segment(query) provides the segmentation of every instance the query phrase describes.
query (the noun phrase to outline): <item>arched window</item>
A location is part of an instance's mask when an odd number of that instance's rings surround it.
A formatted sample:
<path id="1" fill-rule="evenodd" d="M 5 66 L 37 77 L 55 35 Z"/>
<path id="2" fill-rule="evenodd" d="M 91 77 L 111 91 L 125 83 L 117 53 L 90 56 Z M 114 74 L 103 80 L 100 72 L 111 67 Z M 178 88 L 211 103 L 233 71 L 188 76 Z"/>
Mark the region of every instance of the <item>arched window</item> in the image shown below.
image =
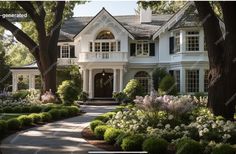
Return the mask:
<path id="1" fill-rule="evenodd" d="M 113 36 L 112 32 L 105 30 L 101 31 L 97 36 L 96 39 L 115 39 L 114 34 Z"/>
<path id="2" fill-rule="evenodd" d="M 138 80 L 144 88 L 145 94 L 148 94 L 150 91 L 151 81 L 150 76 L 147 72 L 143 71 L 140 71 L 136 73 L 134 77 L 134 78 Z"/>

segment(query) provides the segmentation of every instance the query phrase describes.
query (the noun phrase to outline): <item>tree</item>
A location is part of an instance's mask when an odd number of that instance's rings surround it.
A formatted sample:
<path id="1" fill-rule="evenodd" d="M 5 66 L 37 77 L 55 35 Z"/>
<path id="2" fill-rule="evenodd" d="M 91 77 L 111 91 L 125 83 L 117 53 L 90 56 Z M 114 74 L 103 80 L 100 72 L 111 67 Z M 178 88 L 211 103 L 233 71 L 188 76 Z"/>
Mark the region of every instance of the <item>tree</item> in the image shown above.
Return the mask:
<path id="1" fill-rule="evenodd" d="M 236 101 L 236 39 L 236 21 L 232 19 L 236 18 L 236 2 L 219 2 L 221 7 L 225 31 L 222 31 L 222 29 L 216 14 L 211 6 L 209 2 L 197 2 L 196 0 L 195 4 L 199 14 L 204 30 L 208 52 L 209 61 L 210 69 L 208 77 L 209 78 L 208 101 L 208 105 L 212 110 L 215 115 L 221 115 L 228 119 L 233 119 L 234 117 Z"/>
<path id="2" fill-rule="evenodd" d="M 35 37 L 29 35 L 23 31 L 24 28 L 20 29 L 12 22 L 7 19 L 0 16 L 0 26 L 1 26 L 8 30 L 14 35 L 17 40 L 27 47 L 35 59 L 44 82 L 44 92 L 51 90 L 54 94 L 56 91 L 56 76 L 57 58 L 57 54 L 56 52 L 57 48 L 57 44 L 59 36 L 60 28 L 63 21 L 63 17 L 71 16 L 73 13 L 72 11 L 76 3 L 82 3 L 80 2 L 66 2 L 66 6 L 64 1 L 45 2 L 41 1 L 37 2 L 36 1 L 32 2 L 28 1 L 27 2 L 23 1 L 19 1 L 15 2 L 1 2 L 0 7 L 6 9 L 17 8 L 22 10 L 26 12 L 32 21 L 31 21 L 30 25 L 27 29 L 32 32 L 33 31 L 32 35 L 35 35 Z M 63 16 L 63 11 L 66 10 L 68 11 L 65 11 Z"/>

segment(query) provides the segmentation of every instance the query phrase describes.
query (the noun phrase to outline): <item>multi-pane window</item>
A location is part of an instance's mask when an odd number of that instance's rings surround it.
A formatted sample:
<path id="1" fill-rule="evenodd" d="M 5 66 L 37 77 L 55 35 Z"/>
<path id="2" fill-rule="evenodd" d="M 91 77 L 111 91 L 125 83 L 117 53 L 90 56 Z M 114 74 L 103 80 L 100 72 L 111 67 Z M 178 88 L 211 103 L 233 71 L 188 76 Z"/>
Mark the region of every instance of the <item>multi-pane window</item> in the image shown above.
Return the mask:
<path id="1" fill-rule="evenodd" d="M 190 31 L 186 32 L 186 51 L 199 51 L 199 32 L 197 31 Z"/>
<path id="2" fill-rule="evenodd" d="M 205 70 L 204 74 L 205 72 L 204 77 L 204 92 L 208 92 L 208 83 L 209 85 L 208 76 L 209 70 Z"/>
<path id="3" fill-rule="evenodd" d="M 174 76 L 176 84 L 176 86 L 179 93 L 180 91 L 180 70 L 174 70 L 173 74 L 174 72 L 173 76 L 174 74 Z"/>
<path id="4" fill-rule="evenodd" d="M 139 56 L 148 56 L 149 54 L 149 43 L 147 42 L 138 42 L 136 45 L 136 55 Z"/>
<path id="5" fill-rule="evenodd" d="M 68 45 L 64 45 L 64 47 L 63 45 L 61 51 L 62 49 L 62 56 L 60 57 L 65 58 L 69 58 L 69 46 Z"/>
<path id="6" fill-rule="evenodd" d="M 116 49 L 116 42 L 112 42 L 110 43 L 111 47 L 110 46 L 111 51 L 115 51 Z"/>
<path id="7" fill-rule="evenodd" d="M 90 52 L 94 51 L 93 50 L 93 43 L 91 41 L 89 47 L 90 48 Z"/>
<path id="8" fill-rule="evenodd" d="M 174 47 L 174 53 L 180 52 L 180 32 L 176 32 L 175 34 Z"/>
<path id="9" fill-rule="evenodd" d="M 186 70 L 186 76 L 185 74 L 186 82 L 186 92 L 199 92 L 199 70 Z"/>
<path id="10" fill-rule="evenodd" d="M 141 72 L 137 72 L 134 77 L 134 78 L 138 80 L 143 87 L 144 89 L 145 94 L 148 94 L 150 91 L 150 77 L 148 73 L 144 71 L 139 71 Z"/>
<path id="11" fill-rule="evenodd" d="M 109 52 L 109 42 L 102 42 L 102 52 Z"/>
<path id="12" fill-rule="evenodd" d="M 100 42 L 95 42 L 95 52 L 100 52 Z"/>

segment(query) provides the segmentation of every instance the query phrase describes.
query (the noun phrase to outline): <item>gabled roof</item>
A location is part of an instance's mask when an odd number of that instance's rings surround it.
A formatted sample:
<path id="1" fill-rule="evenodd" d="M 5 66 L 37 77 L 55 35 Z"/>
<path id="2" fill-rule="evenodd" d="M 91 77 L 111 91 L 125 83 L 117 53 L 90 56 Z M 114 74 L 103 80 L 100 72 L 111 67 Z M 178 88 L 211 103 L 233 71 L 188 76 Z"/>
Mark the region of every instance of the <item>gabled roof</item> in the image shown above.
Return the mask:
<path id="1" fill-rule="evenodd" d="M 68 20 L 66 20 L 62 26 L 60 33 L 59 41 L 73 41 L 74 37 L 82 31 L 94 18 L 104 10 L 105 11 L 121 26 L 131 35 L 136 39 L 152 39 L 153 34 L 173 15 L 153 15 L 152 18 L 152 22 L 148 23 L 140 23 L 140 19 L 139 15 L 135 15 L 117 16 L 112 16 L 109 12 L 104 9 L 103 9 L 94 17 L 73 17 Z"/>

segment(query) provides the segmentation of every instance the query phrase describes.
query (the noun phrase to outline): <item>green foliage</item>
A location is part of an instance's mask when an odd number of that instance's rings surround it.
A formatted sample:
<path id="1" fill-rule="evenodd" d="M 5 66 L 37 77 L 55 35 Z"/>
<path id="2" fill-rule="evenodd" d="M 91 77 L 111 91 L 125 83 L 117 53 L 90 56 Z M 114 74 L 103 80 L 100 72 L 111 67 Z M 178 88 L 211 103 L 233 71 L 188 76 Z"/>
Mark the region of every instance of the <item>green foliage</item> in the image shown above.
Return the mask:
<path id="1" fill-rule="evenodd" d="M 63 107 L 68 110 L 68 116 L 76 116 L 79 112 L 80 111 L 78 107 L 74 106 L 65 106 L 67 107 Z"/>
<path id="2" fill-rule="evenodd" d="M 101 125 L 97 126 L 94 130 L 94 133 L 97 138 L 100 139 L 104 139 L 104 135 L 107 129 L 110 128 L 109 126 L 105 125 Z"/>
<path id="3" fill-rule="evenodd" d="M 131 134 L 126 132 L 122 132 L 117 136 L 115 145 L 117 145 L 118 147 L 122 147 L 121 146 L 123 139 L 131 135 Z"/>
<path id="4" fill-rule="evenodd" d="M 75 100 L 78 100 L 79 91 L 76 86 L 75 82 L 73 81 L 65 80 L 67 81 L 63 81 L 61 85 L 58 88 L 57 94 L 58 93 L 60 98 L 63 102 L 63 103 L 67 105 L 71 105 Z"/>
<path id="5" fill-rule="evenodd" d="M 41 112 L 42 108 L 42 107 L 35 105 L 34 105 L 30 107 L 30 113 L 37 113 Z"/>
<path id="6" fill-rule="evenodd" d="M 112 144 L 114 144 L 115 143 L 117 138 L 120 134 L 122 131 L 118 129 L 112 128 L 108 128 L 110 129 L 107 129 L 104 135 L 104 140 L 109 143 Z"/>
<path id="7" fill-rule="evenodd" d="M 50 122 L 52 119 L 52 117 L 50 113 L 44 112 L 42 113 L 40 113 L 40 115 L 43 123 L 44 122 Z"/>
<path id="8" fill-rule="evenodd" d="M 84 102 L 86 102 L 88 99 L 89 94 L 88 93 L 83 91 L 83 92 L 80 93 L 78 99 Z"/>
<path id="9" fill-rule="evenodd" d="M 13 109 L 12 108 L 7 106 L 8 107 L 4 107 L 3 110 L 4 113 L 12 113 L 13 111 Z"/>
<path id="10" fill-rule="evenodd" d="M 32 117 L 26 115 L 22 115 L 17 118 L 19 121 L 20 121 L 22 126 L 31 126 L 33 122 L 33 121 Z"/>
<path id="11" fill-rule="evenodd" d="M 30 113 L 30 107 L 28 106 L 24 106 L 21 108 L 22 112 L 23 113 Z"/>
<path id="12" fill-rule="evenodd" d="M 63 118 L 64 118 L 68 117 L 69 113 L 70 112 L 66 109 L 61 109 L 59 110 L 61 114 L 62 119 Z"/>
<path id="13" fill-rule="evenodd" d="M 213 149 L 212 154 L 235 154 L 236 153 L 236 149 L 234 149 L 231 145 L 227 144 L 220 144 L 222 145 L 218 145 Z"/>
<path id="14" fill-rule="evenodd" d="M 106 122 L 116 114 L 115 112 L 108 112 L 106 113 L 101 115 L 95 118 L 96 120 L 100 120 L 104 122 Z"/>
<path id="15" fill-rule="evenodd" d="M 203 153 L 203 149 L 202 145 L 198 142 L 194 140 L 189 139 L 185 139 L 181 141 L 180 141 L 177 146 L 177 150 L 176 154 L 187 154 L 191 153 L 192 154 L 201 154 Z"/>
<path id="16" fill-rule="evenodd" d="M 13 114 L 14 113 L 21 113 L 22 112 L 22 108 L 18 106 L 14 107 L 12 109 Z"/>
<path id="17" fill-rule="evenodd" d="M 127 96 L 128 98 L 132 100 L 135 99 L 136 96 L 143 96 L 144 94 L 144 89 L 138 80 L 134 79 L 131 79 L 127 84 L 124 90 L 123 91 Z"/>
<path id="18" fill-rule="evenodd" d="M 160 68 L 158 67 L 154 69 L 152 73 L 153 86 L 156 91 L 158 91 L 159 86 L 160 82 L 167 74 L 167 72 L 165 68 Z"/>
<path id="19" fill-rule="evenodd" d="M 8 128 L 8 130 L 19 130 L 21 128 L 21 124 L 20 120 L 19 120 L 15 118 L 11 118 L 13 119 L 9 119 L 7 122 Z"/>
<path id="20" fill-rule="evenodd" d="M 0 130 L 1 134 L 2 134 L 7 131 L 8 125 L 7 127 L 7 122 L 4 120 L 0 120 Z M 1 136 L 1 135 L 0 134 L 0 136 Z"/>
<path id="21" fill-rule="evenodd" d="M 61 112 L 57 109 L 53 109 L 48 112 L 52 117 L 53 120 L 57 120 L 61 118 Z"/>
<path id="22" fill-rule="evenodd" d="M 105 123 L 100 120 L 92 120 L 94 121 L 90 122 L 90 128 L 94 133 L 95 128 L 100 125 L 104 125 Z"/>
<path id="23" fill-rule="evenodd" d="M 31 118 L 33 123 L 37 124 L 41 122 L 42 120 L 41 114 L 36 114 L 34 113 L 27 116 Z"/>
<path id="24" fill-rule="evenodd" d="M 168 142 L 165 140 L 160 138 L 154 137 L 150 137 L 146 139 L 143 144 L 143 150 L 148 152 L 150 154 L 155 154 L 159 153 L 163 154 L 167 153 Z"/>
<path id="25" fill-rule="evenodd" d="M 12 98 L 16 100 L 23 99 L 24 99 L 30 94 L 28 90 L 20 90 L 18 91 L 14 93 L 13 93 L 12 97 L 14 97 Z"/>
<path id="26" fill-rule="evenodd" d="M 123 92 L 117 92 L 113 93 L 113 96 L 111 96 L 115 99 L 117 99 L 115 100 L 119 103 L 125 102 L 123 101 L 127 99 L 127 95 Z"/>
<path id="27" fill-rule="evenodd" d="M 10 74 L 9 74 L 10 72 L 9 67 L 6 62 L 5 50 L 3 46 L 3 43 L 0 39 L 0 73 L 1 71 L 0 76 L 0 91 L 4 91 L 2 90 L 7 87 L 10 83 Z"/>
<path id="28" fill-rule="evenodd" d="M 161 81 L 159 87 L 159 91 L 164 94 L 173 95 L 177 95 L 178 91 L 177 93 L 177 89 L 176 84 L 174 78 L 170 75 L 166 75 Z"/>
<path id="29" fill-rule="evenodd" d="M 127 151 L 140 151 L 142 150 L 142 146 L 144 139 L 143 135 L 137 134 L 136 135 L 132 135 L 127 137 L 123 139 L 121 146 L 122 150 Z"/>
<path id="30" fill-rule="evenodd" d="M 200 97 L 204 97 L 208 95 L 203 92 L 196 92 L 195 94 L 194 92 L 194 96 L 198 99 L 200 99 Z"/>

